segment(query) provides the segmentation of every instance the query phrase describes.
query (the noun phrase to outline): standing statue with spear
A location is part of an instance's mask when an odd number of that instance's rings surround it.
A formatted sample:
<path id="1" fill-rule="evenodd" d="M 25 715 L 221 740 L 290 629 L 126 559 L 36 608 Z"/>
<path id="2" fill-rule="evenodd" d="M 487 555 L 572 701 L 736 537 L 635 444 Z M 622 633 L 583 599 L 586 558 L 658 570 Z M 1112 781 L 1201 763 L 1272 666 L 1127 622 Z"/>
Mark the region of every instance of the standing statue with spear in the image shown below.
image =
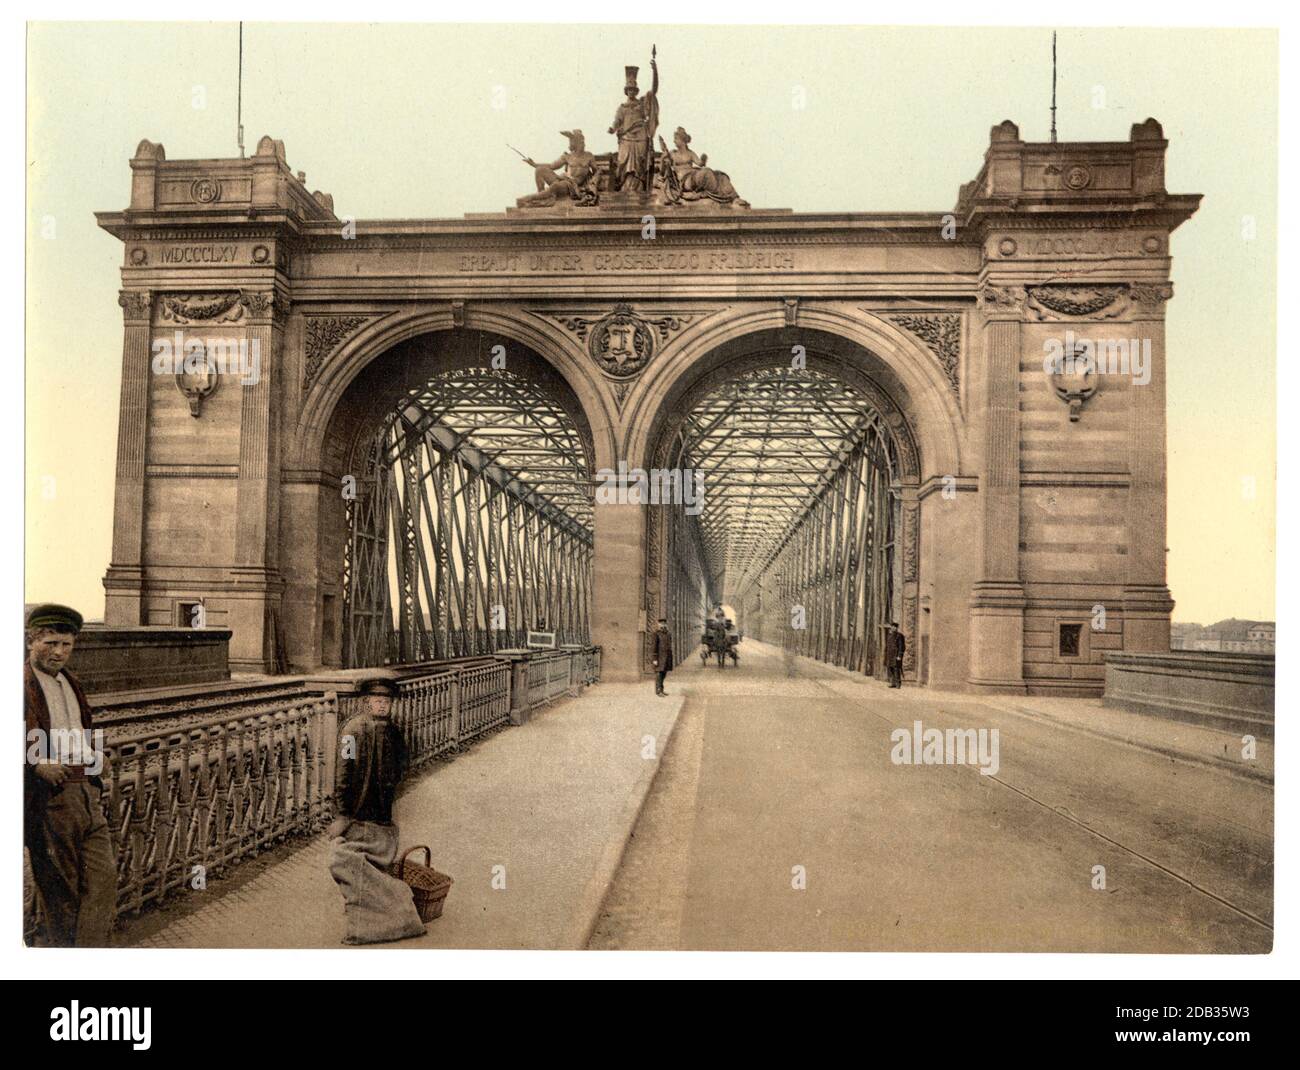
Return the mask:
<path id="1" fill-rule="evenodd" d="M 614 184 L 615 190 L 650 191 L 652 174 L 653 140 L 658 127 L 659 109 L 657 97 L 659 82 L 655 48 L 652 44 L 652 88 L 644 96 L 640 96 L 637 84 L 638 66 L 625 66 L 625 100 L 618 108 L 609 132 L 618 136 L 618 153 Z"/>

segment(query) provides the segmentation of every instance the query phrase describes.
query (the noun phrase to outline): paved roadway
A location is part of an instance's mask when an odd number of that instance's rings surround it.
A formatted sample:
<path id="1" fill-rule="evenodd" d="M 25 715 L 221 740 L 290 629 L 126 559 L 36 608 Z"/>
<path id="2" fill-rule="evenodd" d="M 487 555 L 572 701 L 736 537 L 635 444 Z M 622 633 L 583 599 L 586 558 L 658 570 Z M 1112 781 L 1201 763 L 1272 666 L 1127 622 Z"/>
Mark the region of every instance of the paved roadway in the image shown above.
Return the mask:
<path id="1" fill-rule="evenodd" d="M 604 684 L 537 713 L 530 724 L 497 733 L 412 781 L 397 804 L 403 843 L 430 843 L 436 865 L 456 878 L 443 918 L 398 947 L 1164 951 L 1264 952 L 1271 946 L 1272 824 L 1271 747 L 1263 744 L 1256 762 L 1242 763 L 1237 741 L 1219 732 L 1104 710 L 1095 702 L 944 695 L 884 686 L 801 658 L 788 668 L 773 648 L 745 641 L 740 669 L 701 668 L 695 657 L 669 677 L 670 699 L 656 699 L 650 684 Z M 287 844 L 120 926 L 115 944 L 144 947 L 332 947 L 342 936 L 342 901 L 327 871 L 328 840 L 318 837 Z M 919 719 L 925 727 L 998 728 L 1000 769 L 990 777 L 970 766 L 894 765 L 890 733 Z M 1094 889 L 1093 866 L 1105 866 L 1105 889 Z M 794 867 L 803 867 L 807 887 L 795 890 Z"/>
<path id="2" fill-rule="evenodd" d="M 690 662 L 668 680 L 687 699 L 590 941 L 592 948 L 998 951 L 1267 952 L 1272 944 L 1272 773 L 1239 768 L 1238 742 L 1220 733 L 1102 710 L 1097 703 L 971 697 L 897 690 L 801 658 L 788 670 L 777 650 L 746 640 L 739 671 Z M 999 729 L 1000 769 L 989 777 L 971 766 L 893 764 L 891 731 L 920 719 L 925 726 Z M 1133 721 L 1133 743 L 1116 738 L 1116 717 Z M 1096 887 L 1095 866 L 1104 866 L 1105 889 Z M 795 866 L 803 868 L 807 887 L 798 890 Z"/>

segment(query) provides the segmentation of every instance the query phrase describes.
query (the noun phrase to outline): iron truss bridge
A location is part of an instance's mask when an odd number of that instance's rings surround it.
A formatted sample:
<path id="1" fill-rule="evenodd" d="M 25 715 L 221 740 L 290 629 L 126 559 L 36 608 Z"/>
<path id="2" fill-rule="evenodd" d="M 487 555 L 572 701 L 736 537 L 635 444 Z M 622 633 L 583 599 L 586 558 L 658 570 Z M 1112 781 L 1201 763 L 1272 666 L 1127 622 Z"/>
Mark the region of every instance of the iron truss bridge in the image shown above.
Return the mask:
<path id="1" fill-rule="evenodd" d="M 468 368 L 440 374 L 409 393 L 383 421 L 364 451 L 365 463 L 347 512 L 348 536 L 344 562 L 345 602 L 344 662 L 349 667 L 472 656 L 524 645 L 528 630 L 555 632 L 558 643 L 588 643 L 593 513 L 589 450 L 570 414 L 525 377 L 503 370 Z"/>
<path id="2" fill-rule="evenodd" d="M 735 608 L 750 634 L 798 653 L 869 673 L 879 671 L 885 626 L 897 616 L 894 546 L 898 522 L 897 451 L 887 425 L 867 397 L 831 373 L 777 366 L 754 369 L 724 381 L 691 408 L 684 421 L 678 453 L 681 465 L 704 472 L 703 506 L 694 517 L 679 509 L 675 526 L 693 529 L 689 537 L 669 531 L 670 616 L 686 643 L 715 598 Z"/>

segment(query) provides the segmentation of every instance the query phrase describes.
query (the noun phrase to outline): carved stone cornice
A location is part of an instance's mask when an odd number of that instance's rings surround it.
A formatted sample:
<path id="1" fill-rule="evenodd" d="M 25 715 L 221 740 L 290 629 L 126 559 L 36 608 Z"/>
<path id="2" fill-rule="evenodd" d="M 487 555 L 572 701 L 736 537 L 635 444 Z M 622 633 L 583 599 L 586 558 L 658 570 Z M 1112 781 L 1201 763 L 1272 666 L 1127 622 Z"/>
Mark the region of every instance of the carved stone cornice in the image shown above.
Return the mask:
<path id="1" fill-rule="evenodd" d="M 906 329 L 922 340 L 938 360 L 954 393 L 960 397 L 961 316 L 957 314 L 902 314 L 891 316 L 892 322 Z"/>
<path id="2" fill-rule="evenodd" d="M 302 249 L 307 252 L 325 252 L 343 249 L 358 250 L 411 249 L 415 247 L 470 251 L 482 249 L 508 250 L 524 256 L 542 249 L 565 248 L 644 249 L 644 240 L 614 233 L 549 233 L 530 242 L 513 233 L 482 233 L 358 234 L 353 238 L 345 240 L 332 231 L 328 234 L 307 233 L 302 240 Z M 879 229 L 816 231 L 787 230 L 774 233 L 755 230 L 729 233 L 669 233 L 661 231 L 654 244 L 659 249 L 700 247 L 722 250 L 742 250 L 750 246 L 899 245 L 926 245 L 944 248 L 980 245 L 974 237 L 951 241 L 938 236 L 944 213 L 937 213 L 932 226 L 918 226 L 914 234 L 883 223 Z"/>
<path id="3" fill-rule="evenodd" d="M 124 321 L 128 323 L 141 323 L 148 324 L 151 318 L 153 302 L 153 296 L 149 290 L 124 290 L 119 292 L 118 302 L 123 311 Z"/>
<path id="4" fill-rule="evenodd" d="M 310 315 L 305 318 L 304 333 L 304 366 L 303 389 L 310 387 L 326 361 L 338 347 L 360 327 L 374 317 L 370 315 Z"/>
<path id="5" fill-rule="evenodd" d="M 128 226 L 121 229 L 117 236 L 124 242 L 188 242 L 211 241 L 218 242 L 245 241 L 257 239 L 275 239 L 281 237 L 283 231 L 276 226 L 234 224 L 228 227 L 217 227 L 185 228 L 173 226 Z"/>

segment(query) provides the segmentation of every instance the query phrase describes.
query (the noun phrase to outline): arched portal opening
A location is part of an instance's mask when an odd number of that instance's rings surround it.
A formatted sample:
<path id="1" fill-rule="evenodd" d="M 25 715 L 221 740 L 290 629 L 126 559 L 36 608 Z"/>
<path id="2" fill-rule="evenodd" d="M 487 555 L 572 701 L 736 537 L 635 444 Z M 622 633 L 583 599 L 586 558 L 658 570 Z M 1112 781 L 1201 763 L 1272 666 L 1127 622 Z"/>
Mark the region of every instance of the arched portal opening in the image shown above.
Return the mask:
<path id="1" fill-rule="evenodd" d="M 349 668 L 481 655 L 526 644 L 529 632 L 547 633 L 556 644 L 589 642 L 592 539 L 592 439 L 581 408 L 566 382 L 537 355 L 484 331 L 464 331 L 422 336 L 401 344 L 374 363 L 351 385 L 330 430 L 344 457 L 343 504 L 337 515 L 342 595 L 340 663 Z"/>
<path id="2" fill-rule="evenodd" d="M 650 574 L 655 596 L 686 650 L 695 647 L 704 618 L 719 604 L 733 607 L 737 627 L 744 635 L 866 674 L 883 675 L 886 629 L 896 623 L 905 634 L 914 628 L 915 548 L 904 539 L 918 480 L 919 460 L 907 420 L 889 391 L 871 373 L 871 353 L 854 360 L 817 347 L 815 338 L 804 335 L 802 350 L 792 359 L 791 346 L 751 338 L 748 352 L 716 363 L 674 401 L 675 415 L 663 422 L 654 454 L 655 466 L 682 470 L 681 483 L 700 487 L 699 501 L 652 509 Z"/>

